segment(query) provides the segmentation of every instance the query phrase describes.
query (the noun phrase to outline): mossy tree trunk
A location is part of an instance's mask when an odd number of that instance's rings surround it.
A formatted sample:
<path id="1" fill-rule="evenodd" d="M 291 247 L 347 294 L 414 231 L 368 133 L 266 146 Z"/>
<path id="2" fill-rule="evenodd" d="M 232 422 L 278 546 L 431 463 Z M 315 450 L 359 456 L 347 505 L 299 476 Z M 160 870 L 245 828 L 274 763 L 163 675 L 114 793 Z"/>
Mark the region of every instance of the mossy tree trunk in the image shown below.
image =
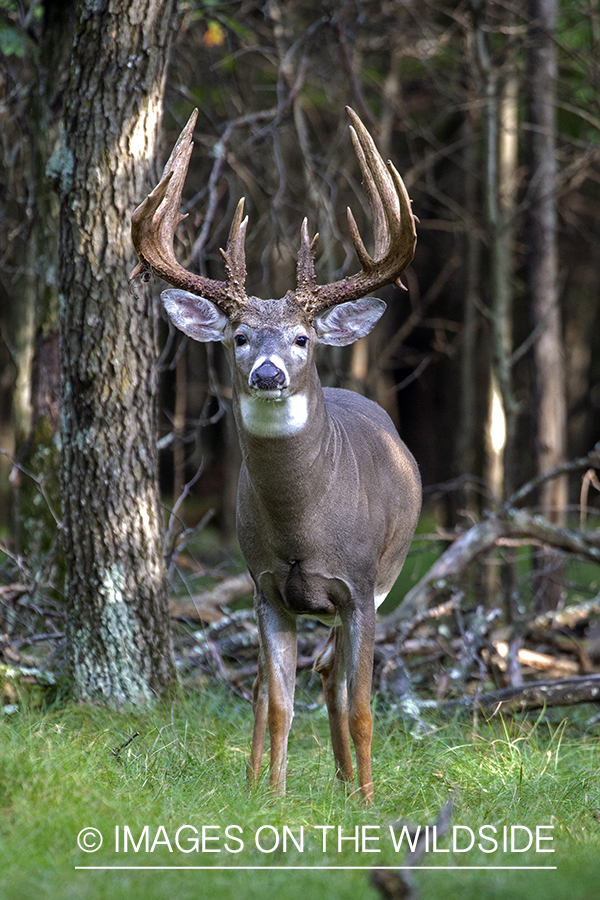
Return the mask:
<path id="1" fill-rule="evenodd" d="M 128 276 L 135 262 L 130 237 L 130 216 L 156 178 L 154 165 L 170 42 L 175 26 L 176 0 L 82 0 L 79 9 L 65 107 L 64 147 L 61 161 L 60 300 L 62 375 L 61 410 L 63 523 L 66 559 L 67 630 L 69 662 L 78 698 L 116 705 L 145 702 L 168 691 L 174 681 L 158 499 L 155 408 L 157 393 L 156 352 L 156 310 L 145 286 L 128 289 Z"/>

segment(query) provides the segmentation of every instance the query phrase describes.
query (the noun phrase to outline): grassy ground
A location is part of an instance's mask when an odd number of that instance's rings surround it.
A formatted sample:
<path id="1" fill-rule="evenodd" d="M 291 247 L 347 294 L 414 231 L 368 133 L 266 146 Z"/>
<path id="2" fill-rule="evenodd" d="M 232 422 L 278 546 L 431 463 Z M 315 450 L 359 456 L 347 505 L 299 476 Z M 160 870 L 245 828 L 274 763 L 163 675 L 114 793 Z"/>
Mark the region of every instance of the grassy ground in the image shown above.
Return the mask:
<path id="1" fill-rule="evenodd" d="M 56 707 L 43 715 L 27 711 L 0 718 L 0 897 L 4 900 L 55 898 L 85 900 L 166 900 L 204 897 L 258 900 L 280 895 L 288 900 L 377 898 L 365 870 L 279 870 L 276 866 L 343 866 L 400 865 L 404 853 L 395 854 L 388 824 L 400 817 L 424 826 L 433 821 L 452 790 L 454 794 L 458 849 L 483 825 L 494 826 L 499 834 L 499 850 L 425 854 L 421 864 L 457 866 L 452 870 L 424 870 L 415 875 L 423 898 L 520 900 L 597 900 L 600 881 L 600 726 L 585 723 L 594 710 L 580 710 L 570 722 L 496 720 L 479 724 L 475 733 L 469 723 L 437 721 L 434 733 L 417 740 L 392 712 L 377 711 L 374 750 L 375 807 L 366 809 L 341 789 L 332 774 L 326 718 L 320 709 L 296 717 L 290 747 L 287 799 L 273 800 L 264 784 L 249 795 L 245 786 L 244 769 L 251 730 L 251 712 L 246 704 L 212 687 L 148 713 L 114 713 L 90 707 Z M 514 832 L 520 848 L 536 826 L 553 826 L 539 833 L 554 840 L 538 845 L 556 852 L 503 852 L 503 826 L 524 826 Z M 77 837 L 86 826 L 98 829 L 105 839 L 100 850 L 86 853 L 78 848 Z M 80 870 L 76 866 L 213 866 L 212 870 Z M 205 827 L 205 852 L 194 850 L 192 828 L 177 831 L 182 826 Z M 347 840 L 338 852 L 338 827 L 343 837 L 354 837 L 358 825 L 359 847 Z M 140 848 L 124 850 L 125 825 Z M 557 866 L 545 871 L 492 868 L 514 866 Z M 219 869 L 215 866 L 268 866 L 271 870 Z M 139 736 L 117 753 L 112 752 L 137 731 Z M 449 848 L 449 836 L 439 839 L 439 849 Z M 323 828 L 330 825 L 323 853 Z M 114 847 L 118 827 L 119 853 Z"/>

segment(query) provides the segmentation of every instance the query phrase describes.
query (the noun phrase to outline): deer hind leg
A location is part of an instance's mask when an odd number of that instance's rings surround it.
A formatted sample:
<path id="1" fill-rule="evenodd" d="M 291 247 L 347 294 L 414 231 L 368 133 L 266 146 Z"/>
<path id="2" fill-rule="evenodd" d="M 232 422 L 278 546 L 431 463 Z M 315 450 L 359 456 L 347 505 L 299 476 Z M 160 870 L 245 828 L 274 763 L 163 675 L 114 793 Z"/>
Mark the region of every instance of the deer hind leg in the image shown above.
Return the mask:
<path id="1" fill-rule="evenodd" d="M 348 685 L 348 714 L 349 728 L 355 749 L 360 791 L 365 802 L 373 803 L 373 789 L 371 765 L 372 722 L 371 703 L 371 689 L 373 665 L 375 629 L 375 610 L 372 597 L 359 608 L 355 607 L 343 623 L 342 628 Z"/>
<path id="2" fill-rule="evenodd" d="M 259 669 L 257 692 L 257 710 L 260 717 L 255 721 L 256 755 L 253 748 L 253 761 L 255 767 L 264 741 L 264 700 L 263 685 L 265 672 L 267 689 L 267 718 L 270 740 L 270 785 L 280 795 L 285 795 L 287 751 L 288 738 L 293 716 L 293 706 L 295 686 L 297 650 L 296 619 L 273 602 L 263 597 L 257 602 L 256 609 L 264 669 L 262 676 Z"/>
<path id="3" fill-rule="evenodd" d="M 321 675 L 324 695 L 328 712 L 333 751 L 336 768 L 336 774 L 340 780 L 353 781 L 353 768 L 350 750 L 348 724 L 347 686 L 344 661 L 343 642 L 340 638 L 338 628 L 332 628 L 325 645 L 316 658 L 313 669 Z"/>

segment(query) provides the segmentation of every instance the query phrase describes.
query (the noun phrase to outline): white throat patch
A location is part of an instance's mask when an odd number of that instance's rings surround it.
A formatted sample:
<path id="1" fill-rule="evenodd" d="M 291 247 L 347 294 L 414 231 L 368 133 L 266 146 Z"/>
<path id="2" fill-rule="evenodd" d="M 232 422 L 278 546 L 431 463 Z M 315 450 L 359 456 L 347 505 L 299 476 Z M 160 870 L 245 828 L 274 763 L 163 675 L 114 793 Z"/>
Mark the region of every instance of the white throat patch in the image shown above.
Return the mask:
<path id="1" fill-rule="evenodd" d="M 295 395 L 290 397 L 270 398 L 247 396 L 241 397 L 240 402 L 241 416 L 244 427 L 252 434 L 261 437 L 285 437 L 299 432 L 306 425 L 308 418 L 308 398 L 304 395 Z"/>
<path id="2" fill-rule="evenodd" d="M 385 590 L 385 592 L 378 594 L 375 595 L 374 600 L 375 604 L 375 608 L 378 609 L 381 604 L 385 601 L 389 592 Z"/>

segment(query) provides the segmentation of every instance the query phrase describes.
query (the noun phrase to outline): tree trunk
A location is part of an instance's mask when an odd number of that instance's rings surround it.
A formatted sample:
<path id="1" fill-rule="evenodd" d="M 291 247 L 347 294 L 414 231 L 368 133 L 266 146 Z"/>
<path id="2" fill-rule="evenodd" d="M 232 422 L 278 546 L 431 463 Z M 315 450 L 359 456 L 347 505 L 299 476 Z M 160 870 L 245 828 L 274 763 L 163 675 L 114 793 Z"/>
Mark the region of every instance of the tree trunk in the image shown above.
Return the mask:
<path id="1" fill-rule="evenodd" d="M 555 112 L 556 52 L 554 41 L 557 13 L 557 0 L 530 0 L 529 103 L 530 140 L 529 145 L 529 189 L 530 201 L 527 232 L 529 242 L 528 265 L 528 284 L 534 327 L 540 329 L 540 335 L 534 346 L 534 376 L 536 400 L 536 453 L 538 473 L 543 473 L 566 460 L 566 403 L 561 316 L 558 302 L 556 220 L 556 135 Z M 561 595 L 560 574 L 556 572 L 556 559 L 543 553 L 539 564 L 540 576 L 536 590 L 538 609 L 555 607 Z M 563 477 L 543 484 L 540 496 L 541 512 L 552 522 L 562 524 L 567 503 L 567 483 Z"/>
<path id="2" fill-rule="evenodd" d="M 512 75 L 501 85 L 497 68 L 490 56 L 487 36 L 481 23 L 476 33 L 478 60 L 485 86 L 485 138 L 486 160 L 485 193 L 485 221 L 490 254 L 490 322 L 492 349 L 489 408 L 487 428 L 488 479 L 494 499 L 500 502 L 514 490 L 511 466 L 515 429 L 516 405 L 513 390 L 511 364 L 512 342 L 512 279 L 514 265 L 512 243 L 513 230 L 515 175 L 517 157 L 517 80 Z"/>
<path id="3" fill-rule="evenodd" d="M 480 301 L 481 251 L 481 240 L 473 227 L 466 231 L 464 249 L 466 270 L 463 320 L 464 336 L 460 361 L 460 427 L 457 431 L 456 442 L 457 457 L 460 465 L 459 474 L 474 477 L 476 473 L 477 407 L 478 382 L 476 365 L 477 349 L 476 343 L 477 331 L 477 305 Z M 464 130 L 467 141 L 463 154 L 465 175 L 464 180 L 464 206 L 471 221 L 477 221 L 478 208 L 477 185 L 477 156 L 476 135 L 477 131 L 476 112 L 470 111 L 465 120 Z M 479 501 L 473 483 L 470 479 L 465 485 L 464 506 L 472 518 L 477 517 Z"/>
<path id="4" fill-rule="evenodd" d="M 486 161 L 485 192 L 485 221 L 489 251 L 489 321 L 492 352 L 486 430 L 486 478 L 494 502 L 499 505 L 514 489 L 514 466 L 517 407 L 514 394 L 511 354 L 512 350 L 513 281 L 514 259 L 513 247 L 515 194 L 517 158 L 517 103 L 518 87 L 510 45 L 506 49 L 505 69 L 511 66 L 508 74 L 502 81 L 497 64 L 491 56 L 489 39 L 482 20 L 478 20 L 475 38 L 478 53 L 477 57 L 485 87 L 485 139 Z M 499 565 L 490 565 L 487 570 L 486 587 L 489 605 L 494 607 L 499 593 L 503 593 L 508 621 L 512 620 L 512 596 L 514 589 L 514 568 L 509 553 L 498 560 Z M 512 15 L 507 9 L 504 13 L 506 27 L 511 24 Z"/>
<path id="5" fill-rule="evenodd" d="M 156 315 L 149 289 L 139 285 L 130 290 L 126 281 L 135 261 L 130 239 L 130 216 L 152 182 L 170 41 L 175 25 L 175 0 L 81 0 L 65 106 L 65 131 L 61 167 L 60 255 L 62 390 L 61 398 L 62 482 L 66 575 L 68 658 L 78 698 L 112 704 L 143 703 L 165 692 L 174 682 L 157 488 L 156 416 L 157 376 Z"/>

